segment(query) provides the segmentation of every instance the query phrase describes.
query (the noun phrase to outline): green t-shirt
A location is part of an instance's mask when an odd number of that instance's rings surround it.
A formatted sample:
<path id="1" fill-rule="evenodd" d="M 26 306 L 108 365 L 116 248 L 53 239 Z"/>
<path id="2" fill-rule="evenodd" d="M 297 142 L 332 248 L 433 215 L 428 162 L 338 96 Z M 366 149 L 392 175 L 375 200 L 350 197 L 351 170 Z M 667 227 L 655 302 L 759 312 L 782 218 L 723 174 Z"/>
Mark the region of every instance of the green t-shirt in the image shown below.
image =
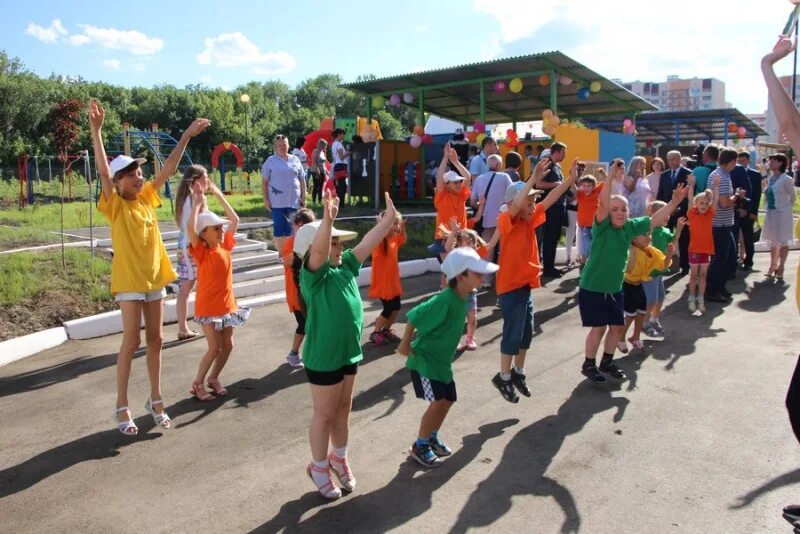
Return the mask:
<path id="1" fill-rule="evenodd" d="M 711 163 L 696 167 L 692 172 L 696 179 L 695 186 L 695 194 L 697 194 L 705 191 L 708 186 L 708 179 L 712 171 L 716 169 L 717 167 L 716 163 Z"/>
<path id="2" fill-rule="evenodd" d="M 652 245 L 660 251 L 665 254 L 667 253 L 667 246 L 674 240 L 674 235 L 672 231 L 665 227 L 657 227 L 651 231 L 652 239 Z M 669 270 L 653 270 L 650 275 L 652 277 L 664 275 L 669 273 Z"/>
<path id="3" fill-rule="evenodd" d="M 580 277 L 580 288 L 600 293 L 616 293 L 621 291 L 624 278 L 624 273 L 628 258 L 628 253 L 633 237 L 650 232 L 651 217 L 641 217 L 628 219 L 622 227 L 614 228 L 611 224 L 611 218 L 609 214 L 603 221 L 598 223 L 596 219 L 592 227 L 592 242 L 588 261 Z"/>
<path id="4" fill-rule="evenodd" d="M 407 361 L 406 366 L 426 378 L 448 384 L 453 381 L 452 368 L 452 361 L 461 336 L 466 315 L 465 299 L 460 298 L 456 291 L 448 287 L 411 310 L 406 315 L 407 321 L 415 327 L 417 334 L 412 344 L 412 352 Z"/>
<path id="5" fill-rule="evenodd" d="M 361 266 L 352 250 L 345 250 L 342 255 L 342 265 L 333 268 L 328 261 L 315 272 L 310 272 L 304 264 L 300 274 L 300 288 L 307 305 L 306 335 L 303 359 L 306 367 L 314 371 L 333 371 L 362 360 L 361 336 L 363 321 L 363 306 L 356 280 Z"/>

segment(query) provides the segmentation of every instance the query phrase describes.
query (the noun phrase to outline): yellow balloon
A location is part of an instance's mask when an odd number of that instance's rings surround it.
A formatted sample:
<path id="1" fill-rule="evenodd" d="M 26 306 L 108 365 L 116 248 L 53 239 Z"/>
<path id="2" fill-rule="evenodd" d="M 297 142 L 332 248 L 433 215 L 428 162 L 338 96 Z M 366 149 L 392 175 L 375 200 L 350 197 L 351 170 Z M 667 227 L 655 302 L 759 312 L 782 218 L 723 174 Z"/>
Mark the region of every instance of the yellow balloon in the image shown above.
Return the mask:
<path id="1" fill-rule="evenodd" d="M 374 96 L 372 99 L 372 103 L 373 107 L 377 108 L 381 108 L 385 105 L 385 100 L 383 96 Z"/>
<path id="2" fill-rule="evenodd" d="M 476 138 L 477 144 L 481 144 L 484 139 L 486 138 L 486 134 L 484 133 L 479 133 Z"/>
<path id="3" fill-rule="evenodd" d="M 598 92 L 601 90 L 602 86 L 600 82 L 598 81 L 592 81 L 589 87 L 591 92 Z"/>
<path id="4" fill-rule="evenodd" d="M 548 108 L 543 110 L 542 115 L 543 119 L 547 120 L 553 116 L 553 113 L 551 109 Z"/>
<path id="5" fill-rule="evenodd" d="M 510 81 L 509 86 L 508 85 L 509 89 L 512 93 L 518 93 L 522 90 L 523 86 L 523 81 L 519 78 L 515 78 Z"/>

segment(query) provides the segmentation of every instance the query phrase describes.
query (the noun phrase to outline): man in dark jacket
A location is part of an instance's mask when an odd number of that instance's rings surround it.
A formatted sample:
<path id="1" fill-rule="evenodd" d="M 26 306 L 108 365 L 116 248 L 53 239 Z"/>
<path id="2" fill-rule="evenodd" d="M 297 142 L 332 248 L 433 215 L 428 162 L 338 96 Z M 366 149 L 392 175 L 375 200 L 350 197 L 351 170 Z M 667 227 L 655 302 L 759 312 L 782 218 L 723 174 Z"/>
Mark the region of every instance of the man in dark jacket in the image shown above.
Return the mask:
<path id="1" fill-rule="evenodd" d="M 762 193 L 762 177 L 760 173 L 750 167 L 750 153 L 744 150 L 739 152 L 737 162 L 744 170 L 747 176 L 750 187 L 748 209 L 748 214 L 739 221 L 739 227 L 741 232 L 744 245 L 745 256 L 742 267 L 743 270 L 748 271 L 752 270 L 754 255 L 754 226 L 758 216 L 758 211 L 760 206 Z"/>
<path id="2" fill-rule="evenodd" d="M 744 197 L 737 197 L 735 205 L 735 214 L 733 230 L 732 230 L 735 244 L 734 253 L 729 256 L 729 270 L 731 278 L 735 278 L 736 269 L 740 252 L 739 247 L 739 237 L 742 221 L 749 220 L 751 193 L 752 188 L 750 180 L 748 176 L 746 167 L 738 163 L 738 159 L 742 156 L 738 153 L 737 158 L 737 164 L 730 174 L 733 189 L 735 191 L 744 190 Z"/>
<path id="3" fill-rule="evenodd" d="M 669 203 L 672 197 L 672 192 L 680 185 L 687 183 L 687 179 L 691 172 L 688 168 L 681 166 L 681 152 L 674 150 L 667 153 L 667 164 L 669 168 L 661 174 L 658 191 L 656 197 L 659 200 Z M 688 255 L 689 237 L 690 233 L 687 225 L 681 234 L 679 242 L 681 275 L 686 275 L 689 271 Z M 668 227 L 673 231 L 679 217 L 685 216 L 690 202 L 694 195 L 690 192 L 687 197 L 679 206 L 676 212 L 670 218 L 668 222 Z"/>

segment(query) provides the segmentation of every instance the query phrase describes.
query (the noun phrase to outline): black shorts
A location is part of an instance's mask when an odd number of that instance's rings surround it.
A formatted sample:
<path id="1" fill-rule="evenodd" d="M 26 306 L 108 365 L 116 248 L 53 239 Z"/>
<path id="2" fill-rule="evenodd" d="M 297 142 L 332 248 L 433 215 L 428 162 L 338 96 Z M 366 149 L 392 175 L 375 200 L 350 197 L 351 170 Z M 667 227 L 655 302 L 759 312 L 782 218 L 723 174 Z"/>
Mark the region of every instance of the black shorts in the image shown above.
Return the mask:
<path id="1" fill-rule="evenodd" d="M 623 290 L 616 293 L 601 293 L 580 288 L 578 295 L 578 303 L 583 327 L 598 327 L 615 325 L 624 325 L 624 301 Z"/>
<path id="2" fill-rule="evenodd" d="M 357 375 L 358 364 L 350 364 L 333 371 L 314 371 L 305 366 L 305 370 L 309 383 L 322 386 L 334 385 L 343 381 L 345 375 Z"/>
<path id="3" fill-rule="evenodd" d="M 637 315 L 646 315 L 647 311 L 647 303 L 646 294 L 642 285 L 638 285 L 623 283 L 624 313 L 626 317 L 634 317 Z"/>
<path id="4" fill-rule="evenodd" d="M 305 335 L 306 318 L 304 313 L 300 311 L 293 311 L 298 326 L 295 331 L 296 334 L 301 335 Z"/>
<path id="5" fill-rule="evenodd" d="M 401 300 L 400 296 L 397 296 L 389 300 L 381 299 L 380 300 L 383 306 L 383 309 L 380 315 L 385 318 L 389 318 L 393 312 L 401 310 Z"/>
<path id="6" fill-rule="evenodd" d="M 456 385 L 453 380 L 448 384 L 423 377 L 413 370 L 410 370 L 412 381 L 417 398 L 423 399 L 429 401 L 446 400 L 452 402 L 456 402 L 457 398 Z"/>

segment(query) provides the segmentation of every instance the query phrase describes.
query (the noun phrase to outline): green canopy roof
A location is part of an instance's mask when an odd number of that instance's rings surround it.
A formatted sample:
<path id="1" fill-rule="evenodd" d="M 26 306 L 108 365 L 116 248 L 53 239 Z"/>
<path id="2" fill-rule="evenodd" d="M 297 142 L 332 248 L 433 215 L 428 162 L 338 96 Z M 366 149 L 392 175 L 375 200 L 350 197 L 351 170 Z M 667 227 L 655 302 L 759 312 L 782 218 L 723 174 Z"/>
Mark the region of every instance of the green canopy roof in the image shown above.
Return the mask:
<path id="1" fill-rule="evenodd" d="M 635 113 L 658 109 L 650 103 L 560 52 L 556 51 L 482 62 L 345 84 L 343 87 L 371 96 L 382 96 L 387 99 L 394 94 L 410 93 L 415 97 L 411 107 L 468 125 L 481 118 L 487 123 L 539 120 L 544 109 L 553 109 L 560 117 L 576 118 L 596 116 L 630 117 Z M 592 82 L 599 82 L 601 88 L 583 101 L 576 94 L 583 87 L 589 87 Z M 507 86 L 512 78 L 521 78 L 524 87 L 519 93 L 511 93 Z M 500 93 L 494 92 L 495 81 L 504 81 L 507 89 Z M 574 81 L 568 85 L 559 84 L 559 76 L 566 76 Z M 541 75 L 549 76 L 549 83 L 540 85 Z"/>

